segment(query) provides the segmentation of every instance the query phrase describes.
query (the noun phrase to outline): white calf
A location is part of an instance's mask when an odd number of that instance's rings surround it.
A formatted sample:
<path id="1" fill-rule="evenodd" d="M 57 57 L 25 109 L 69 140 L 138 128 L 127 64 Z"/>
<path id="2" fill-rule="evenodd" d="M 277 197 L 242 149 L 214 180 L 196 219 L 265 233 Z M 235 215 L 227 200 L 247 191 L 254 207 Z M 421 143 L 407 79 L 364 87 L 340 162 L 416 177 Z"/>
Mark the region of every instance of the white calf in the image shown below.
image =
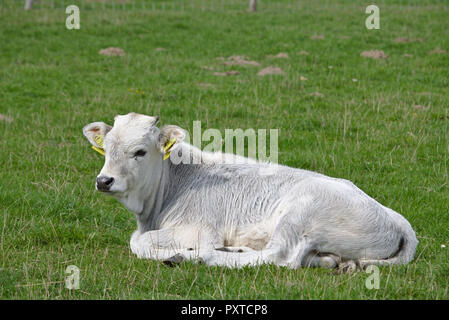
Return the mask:
<path id="1" fill-rule="evenodd" d="M 411 226 L 403 216 L 377 202 L 347 180 L 332 178 L 309 171 L 259 162 L 228 154 L 204 152 L 184 142 L 185 133 L 181 128 L 174 126 L 157 127 L 158 118 L 133 113 L 116 117 L 113 127 L 98 121 L 83 127 L 84 134 L 96 149 L 105 149 L 105 164 L 97 178 L 96 189 L 113 196 L 136 215 L 138 229 L 131 237 L 131 249 L 138 257 L 174 261 L 179 258 L 194 259 L 199 258 L 209 265 L 223 265 L 233 267 L 270 263 L 296 268 L 303 266 L 315 266 L 332 267 L 359 264 L 403 264 L 412 261 L 418 241 Z M 170 153 L 194 159 L 201 159 L 201 164 L 175 163 L 169 160 L 163 161 Z M 261 169 L 266 172 L 275 167 L 275 174 L 261 175 Z"/>

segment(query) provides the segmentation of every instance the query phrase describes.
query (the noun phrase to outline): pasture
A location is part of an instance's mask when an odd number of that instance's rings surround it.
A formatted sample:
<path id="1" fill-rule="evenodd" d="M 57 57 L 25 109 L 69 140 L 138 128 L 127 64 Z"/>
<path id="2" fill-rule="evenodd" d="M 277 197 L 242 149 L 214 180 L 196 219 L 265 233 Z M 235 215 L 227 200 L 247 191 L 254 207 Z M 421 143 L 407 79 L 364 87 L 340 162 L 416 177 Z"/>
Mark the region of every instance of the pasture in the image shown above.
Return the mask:
<path id="1" fill-rule="evenodd" d="M 376 2 L 380 9 L 380 30 L 367 30 L 365 8 L 372 2 L 338 1 L 261 1 L 256 13 L 247 13 L 248 1 L 192 0 L 154 1 L 39 1 L 30 12 L 22 10 L 24 1 L 0 0 L 0 299 L 448 299 L 449 271 L 449 77 L 449 3 L 445 1 L 386 0 Z M 279 163 L 350 180 L 375 199 L 405 216 L 411 223 L 420 242 L 413 262 L 404 266 L 380 267 L 380 289 L 368 289 L 365 284 L 368 273 L 335 275 L 332 270 L 310 269 L 291 270 L 270 265 L 255 268 L 231 269 L 186 263 L 172 269 L 159 262 L 138 259 L 130 252 L 129 239 L 136 226 L 135 217 L 115 200 L 95 191 L 95 178 L 103 165 L 103 157 L 92 150 L 82 134 L 82 127 L 95 120 L 112 124 L 115 115 L 130 112 L 161 116 L 161 125 L 175 124 L 191 132 L 193 121 L 201 120 L 202 129 L 217 128 L 223 133 L 226 128 L 279 129 Z M 81 29 L 67 30 L 65 7 L 70 4 L 79 4 Z M 65 289 L 65 270 L 70 264 L 80 268 L 80 289 Z M 224 64 L 232 56 L 242 56 L 260 65 Z M 122 56 L 103 56 L 99 50 L 116 46 L 126 53 Z M 361 56 L 362 51 L 382 50 L 388 57 L 377 59 Z M 267 67 L 281 68 L 283 74 L 260 76 L 257 72 Z"/>

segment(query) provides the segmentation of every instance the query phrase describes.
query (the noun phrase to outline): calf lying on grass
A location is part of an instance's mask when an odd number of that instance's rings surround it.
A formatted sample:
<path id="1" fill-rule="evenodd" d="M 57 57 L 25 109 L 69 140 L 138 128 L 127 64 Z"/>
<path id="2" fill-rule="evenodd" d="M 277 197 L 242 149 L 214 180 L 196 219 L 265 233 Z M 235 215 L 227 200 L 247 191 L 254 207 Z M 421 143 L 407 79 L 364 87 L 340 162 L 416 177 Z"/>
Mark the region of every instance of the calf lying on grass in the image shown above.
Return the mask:
<path id="1" fill-rule="evenodd" d="M 204 152 L 183 141 L 185 133 L 181 128 L 170 125 L 160 129 L 156 126 L 159 118 L 132 113 L 124 116 L 116 116 L 113 128 L 102 122 L 95 122 L 83 127 L 83 133 L 95 148 L 104 149 L 105 163 L 96 181 L 96 189 L 113 196 L 137 216 L 137 229 L 130 239 L 131 250 L 139 257 L 164 260 L 170 262 L 186 259 L 198 259 L 209 265 L 219 265 L 235 267 L 268 263 L 295 268 L 310 266 L 353 268 L 356 264 L 363 267 L 369 264 L 387 265 L 407 263 L 413 259 L 418 241 L 410 224 L 403 216 L 377 202 L 347 180 L 328 177 L 318 173 L 274 164 L 263 163 L 230 154 Z M 163 161 L 171 152 L 186 156 L 190 159 L 201 159 L 201 164 L 177 163 L 169 160 Z M 275 169 L 273 174 L 260 174 Z"/>

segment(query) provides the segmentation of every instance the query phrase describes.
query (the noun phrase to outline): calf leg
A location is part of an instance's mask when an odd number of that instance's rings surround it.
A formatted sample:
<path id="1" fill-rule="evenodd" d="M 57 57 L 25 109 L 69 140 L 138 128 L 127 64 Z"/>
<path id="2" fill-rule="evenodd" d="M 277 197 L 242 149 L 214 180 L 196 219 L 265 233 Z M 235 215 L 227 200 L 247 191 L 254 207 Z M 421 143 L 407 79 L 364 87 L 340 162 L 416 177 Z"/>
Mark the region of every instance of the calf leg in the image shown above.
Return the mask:
<path id="1" fill-rule="evenodd" d="M 319 267 L 331 269 L 332 268 L 336 268 L 340 262 L 340 257 L 337 256 L 329 253 L 330 254 L 323 254 L 315 252 L 311 252 L 310 254 L 305 257 L 302 263 L 303 266 L 308 267 Z"/>
<path id="2" fill-rule="evenodd" d="M 394 264 L 395 262 L 390 259 L 359 259 L 357 262 L 359 266 L 362 270 L 367 268 L 370 265 L 389 266 Z"/>
<path id="3" fill-rule="evenodd" d="M 227 246 L 225 247 L 217 248 L 214 250 L 218 250 L 228 252 L 235 252 L 239 253 L 248 252 L 252 252 L 257 251 L 253 249 L 248 247 L 243 247 L 245 246 L 239 247 Z"/>
<path id="4" fill-rule="evenodd" d="M 270 240 L 265 248 L 259 251 L 249 250 L 246 252 L 230 252 L 224 248 L 227 251 L 217 250 L 208 251 L 199 257 L 208 265 L 218 265 L 232 267 L 240 267 L 248 265 L 254 266 L 266 263 L 271 263 L 282 266 L 286 266 L 290 268 L 300 268 L 304 259 L 313 248 L 312 242 L 304 233 L 301 219 L 301 215 L 296 212 L 292 212 L 284 216 L 275 228 Z M 306 211 L 306 208 L 301 209 Z"/>
<path id="5" fill-rule="evenodd" d="M 239 261 L 241 253 L 253 253 L 261 252 L 247 247 L 221 247 L 219 248 L 209 248 L 205 250 L 201 250 L 188 249 L 181 252 L 169 258 L 164 260 L 164 263 L 171 266 L 178 264 L 186 260 L 192 260 L 209 264 L 210 265 L 227 265 L 227 263 L 220 262 L 224 257 L 225 261 L 229 256 L 228 254 L 233 253 L 237 254 L 233 259 L 235 260 L 237 257 Z M 215 254 L 214 251 L 220 252 L 225 254 L 225 255 L 218 253 Z M 249 259 L 249 255 L 247 257 L 243 259 Z"/>
<path id="6" fill-rule="evenodd" d="M 190 258 L 197 256 L 202 252 L 213 249 L 213 244 L 207 236 L 201 238 L 199 237 L 185 243 L 182 242 L 183 239 L 180 231 L 173 228 L 168 228 L 166 229 L 154 230 L 143 233 L 136 232 L 132 235 L 130 243 L 131 249 L 139 258 L 144 258 L 158 260 L 165 260 L 177 254 L 182 254 Z"/>
<path id="7" fill-rule="evenodd" d="M 199 256 L 199 259 L 208 265 L 213 266 L 220 266 L 235 267 L 239 268 L 245 266 L 255 266 L 260 265 L 266 263 L 272 263 L 275 261 L 276 251 L 271 249 L 264 249 L 266 250 L 256 251 L 254 250 L 246 252 L 237 252 L 217 250 L 212 250 L 205 253 Z"/>
<path id="8" fill-rule="evenodd" d="M 297 245 L 292 248 L 279 247 L 270 246 L 265 249 L 259 251 L 251 250 L 245 252 L 216 250 L 212 250 L 199 255 L 199 257 L 205 264 L 239 268 L 245 266 L 257 266 L 263 264 L 267 264 L 271 263 L 282 266 L 286 266 L 290 268 L 299 268 L 304 257 L 310 250 L 310 246 L 308 245 L 307 240 L 302 240 Z"/>
<path id="9" fill-rule="evenodd" d="M 161 260 L 166 259 L 176 254 L 180 250 L 175 243 L 170 244 L 167 240 L 167 234 L 164 234 L 164 231 L 155 230 L 157 231 L 152 231 L 141 234 L 136 231 L 132 236 L 130 243 L 131 251 L 135 254 L 140 258 L 150 259 L 157 260 Z M 159 242 L 158 240 L 162 240 Z"/>

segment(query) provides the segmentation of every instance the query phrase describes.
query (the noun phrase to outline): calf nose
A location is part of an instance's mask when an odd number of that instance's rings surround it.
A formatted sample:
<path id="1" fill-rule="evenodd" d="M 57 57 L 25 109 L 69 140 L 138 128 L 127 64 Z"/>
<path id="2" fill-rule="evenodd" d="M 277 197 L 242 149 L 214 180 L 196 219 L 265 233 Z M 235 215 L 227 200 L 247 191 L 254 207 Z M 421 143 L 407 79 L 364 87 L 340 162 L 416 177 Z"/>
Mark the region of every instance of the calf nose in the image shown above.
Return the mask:
<path id="1" fill-rule="evenodd" d="M 99 177 L 97 177 L 96 181 L 97 185 L 97 189 L 101 191 L 109 191 L 110 187 L 112 186 L 114 182 L 114 178 L 113 177 L 101 176 Z"/>

